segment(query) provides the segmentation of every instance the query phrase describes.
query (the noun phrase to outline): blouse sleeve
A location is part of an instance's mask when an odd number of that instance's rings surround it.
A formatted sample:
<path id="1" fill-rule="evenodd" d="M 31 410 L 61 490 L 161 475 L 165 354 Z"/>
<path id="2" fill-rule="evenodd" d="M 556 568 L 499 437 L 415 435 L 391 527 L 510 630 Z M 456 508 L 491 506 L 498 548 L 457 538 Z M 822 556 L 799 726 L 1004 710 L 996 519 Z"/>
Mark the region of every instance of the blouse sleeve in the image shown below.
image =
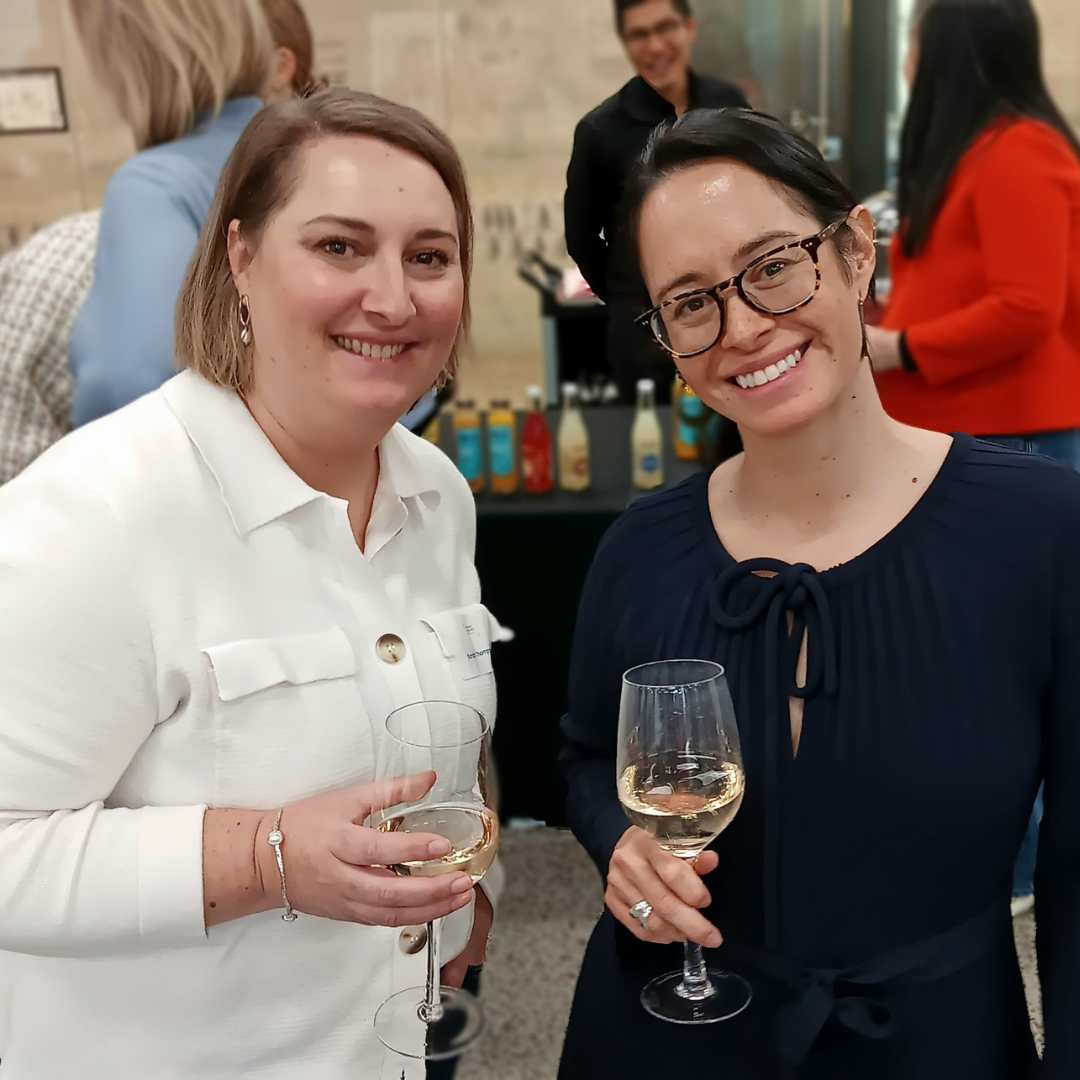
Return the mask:
<path id="1" fill-rule="evenodd" d="M 110 794 L 157 722 L 161 720 L 150 628 L 133 583 L 130 550 L 111 511 L 95 498 L 29 472 L 0 488 L 0 651 L 0 907 L 0 950 L 47 956 L 101 956 L 205 941 L 202 888 L 202 806 L 149 806 L 137 809 L 107 808 Z"/>
<path id="2" fill-rule="evenodd" d="M 1080 538 L 1080 480 L 1071 478 L 1065 528 L 1059 539 L 1059 556 L 1056 567 L 1057 607 L 1053 617 L 1055 676 L 1048 704 L 1044 746 L 1045 811 L 1040 833 L 1035 883 L 1038 966 L 1041 980 L 1046 1040 L 1043 1077 L 1047 1080 L 1071 1080 L 1080 1075 L 1080 938 L 1080 783 L 1076 782 L 1080 767 L 1080 563 L 1075 556 Z"/>
<path id="3" fill-rule="evenodd" d="M 617 798 L 616 759 L 621 678 L 628 665 L 618 640 L 619 600 L 626 587 L 614 531 L 602 543 L 585 582 L 574 636 L 569 679 L 569 710 L 562 723 L 563 744 L 560 757 L 567 793 L 566 815 L 573 832 L 591 856 L 605 880 L 614 847 L 630 825 Z"/>
<path id="4" fill-rule="evenodd" d="M 1061 325 L 1065 313 L 1068 270 L 1072 255 L 1070 184 L 1075 187 L 1076 162 L 1065 164 L 1055 136 L 1030 124 L 1018 124 L 992 141 L 979 162 L 973 202 L 975 238 L 984 270 L 985 292 L 970 304 L 944 316 L 902 327 L 917 369 L 931 385 L 940 385 L 1021 357 L 1042 345 Z"/>

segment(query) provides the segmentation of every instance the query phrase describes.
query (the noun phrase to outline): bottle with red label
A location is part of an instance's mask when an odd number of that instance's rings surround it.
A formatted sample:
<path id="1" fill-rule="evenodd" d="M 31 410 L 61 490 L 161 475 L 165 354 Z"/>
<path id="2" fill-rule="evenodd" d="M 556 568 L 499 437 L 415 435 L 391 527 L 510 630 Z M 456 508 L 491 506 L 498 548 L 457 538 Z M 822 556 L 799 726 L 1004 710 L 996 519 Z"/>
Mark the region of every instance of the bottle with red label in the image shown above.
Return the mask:
<path id="1" fill-rule="evenodd" d="M 530 386 L 527 391 L 530 407 L 523 424 L 520 447 L 523 466 L 523 487 L 528 494 L 539 494 L 550 492 L 554 486 L 553 461 L 553 442 L 544 407 L 540 386 Z"/>

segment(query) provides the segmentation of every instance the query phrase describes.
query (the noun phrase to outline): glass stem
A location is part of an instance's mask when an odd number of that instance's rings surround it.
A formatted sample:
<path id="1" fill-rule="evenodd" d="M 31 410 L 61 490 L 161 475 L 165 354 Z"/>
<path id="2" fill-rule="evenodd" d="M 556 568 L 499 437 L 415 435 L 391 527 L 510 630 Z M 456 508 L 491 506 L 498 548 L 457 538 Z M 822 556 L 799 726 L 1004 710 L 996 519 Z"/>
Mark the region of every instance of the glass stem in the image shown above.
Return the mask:
<path id="1" fill-rule="evenodd" d="M 708 973 L 701 946 L 687 940 L 684 945 L 683 977 L 681 982 L 675 987 L 675 991 L 679 996 L 692 1001 L 701 1001 L 713 995 L 715 991 L 708 977 Z"/>
<path id="2" fill-rule="evenodd" d="M 428 942 L 427 951 L 427 971 L 425 1000 L 419 1008 L 418 1012 L 421 1020 L 428 1023 L 440 1020 L 443 1014 L 443 1007 L 441 1003 L 439 934 L 441 929 L 441 919 L 426 924 Z"/>

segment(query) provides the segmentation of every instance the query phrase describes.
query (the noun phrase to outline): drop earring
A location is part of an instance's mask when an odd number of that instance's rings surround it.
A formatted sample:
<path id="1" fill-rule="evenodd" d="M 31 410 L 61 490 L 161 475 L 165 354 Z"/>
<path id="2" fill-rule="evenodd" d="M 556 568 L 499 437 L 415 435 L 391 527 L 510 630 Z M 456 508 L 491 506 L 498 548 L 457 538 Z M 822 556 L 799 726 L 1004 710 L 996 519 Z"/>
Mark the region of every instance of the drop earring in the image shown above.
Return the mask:
<path id="1" fill-rule="evenodd" d="M 250 324 L 250 308 L 248 296 L 243 293 L 239 298 L 237 310 L 240 328 L 239 337 L 242 344 L 246 347 L 251 345 L 253 337 Z"/>

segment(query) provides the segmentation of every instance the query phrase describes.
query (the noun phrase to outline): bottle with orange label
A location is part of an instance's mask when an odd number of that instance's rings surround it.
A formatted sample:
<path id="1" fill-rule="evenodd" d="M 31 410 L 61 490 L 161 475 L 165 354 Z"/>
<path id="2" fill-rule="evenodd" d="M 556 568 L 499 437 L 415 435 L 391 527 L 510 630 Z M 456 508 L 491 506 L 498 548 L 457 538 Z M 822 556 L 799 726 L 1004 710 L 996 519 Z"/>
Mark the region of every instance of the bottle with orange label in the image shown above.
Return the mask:
<path id="1" fill-rule="evenodd" d="M 562 389 L 562 408 L 558 431 L 557 444 L 559 467 L 559 487 L 566 491 L 579 492 L 587 490 L 591 483 L 590 453 L 588 433 L 577 400 L 577 386 L 572 383 L 564 383 Z"/>
<path id="2" fill-rule="evenodd" d="M 502 495 L 514 494 L 518 488 L 517 448 L 516 443 L 516 415 L 508 400 L 493 400 L 487 417 L 489 476 L 489 488 L 492 493 Z"/>
<path id="3" fill-rule="evenodd" d="M 462 400 L 457 403 L 454 415 L 453 423 L 456 439 L 456 449 L 457 465 L 474 493 L 482 492 L 484 485 L 484 462 L 482 433 L 480 416 L 472 400 Z"/>

